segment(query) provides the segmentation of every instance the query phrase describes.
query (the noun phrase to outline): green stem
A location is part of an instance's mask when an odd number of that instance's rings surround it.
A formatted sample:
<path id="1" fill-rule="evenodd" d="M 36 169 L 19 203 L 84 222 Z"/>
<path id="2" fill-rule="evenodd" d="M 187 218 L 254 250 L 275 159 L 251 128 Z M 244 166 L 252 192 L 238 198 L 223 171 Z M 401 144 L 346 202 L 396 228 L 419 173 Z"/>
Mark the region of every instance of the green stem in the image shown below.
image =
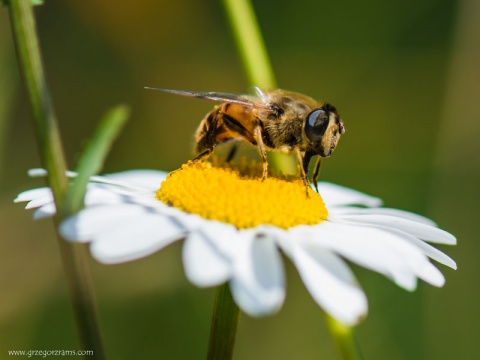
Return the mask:
<path id="1" fill-rule="evenodd" d="M 274 74 L 253 8 L 249 0 L 223 0 L 224 6 L 245 70 L 249 80 L 250 85 L 259 87 L 265 89 L 273 89 L 277 87 Z M 288 157 L 280 153 L 271 152 L 269 155 L 270 162 L 273 168 L 279 169 L 286 174 L 295 174 L 298 170 L 298 164 L 293 156 Z"/>
<path id="2" fill-rule="evenodd" d="M 228 360 L 232 358 L 237 328 L 240 312 L 238 307 L 235 303 L 229 289 L 228 284 L 220 285 L 216 290 L 216 294 L 210 334 L 210 339 L 207 360 Z"/>
<path id="3" fill-rule="evenodd" d="M 55 220 L 57 226 L 64 216 L 61 205 L 66 192 L 68 183 L 65 175 L 66 165 L 56 119 L 47 86 L 41 60 L 31 0 L 11 0 L 9 5 L 12 28 L 19 63 L 33 113 L 34 127 L 42 165 L 48 172 L 48 183 L 53 193 L 56 206 L 58 210 Z M 96 314 L 95 300 L 88 261 L 88 255 L 84 245 L 73 245 L 65 242 L 58 237 L 63 266 L 68 280 L 75 315 L 82 345 L 85 350 L 93 350 L 94 354 L 93 359 L 104 359 L 103 350 Z"/>
<path id="4" fill-rule="evenodd" d="M 251 85 L 257 86 L 267 89 L 272 89 L 276 87 L 276 83 L 274 75 L 266 49 L 253 8 L 249 0 L 223 0 L 225 9 L 230 23 L 232 27 L 232 31 L 248 77 Z"/>
<path id="5" fill-rule="evenodd" d="M 251 85 L 267 89 L 272 89 L 276 87 L 276 81 L 253 8 L 249 0 L 223 0 L 224 5 L 241 58 Z M 223 285 L 217 292 L 217 296 L 215 304 L 215 310 L 210 337 L 209 359 L 230 359 L 233 348 L 238 319 L 238 315 L 229 315 L 230 308 L 219 300 L 221 294 L 225 293 L 229 295 L 221 295 L 229 298 L 238 313 L 238 309 L 231 298 L 227 285 Z M 343 360 L 363 360 L 358 346 L 354 339 L 353 329 L 338 322 L 327 315 L 328 326 Z M 281 157 L 272 154 L 273 165 L 287 173 L 294 173 L 297 169 L 297 164 L 293 158 Z M 217 358 L 211 356 L 213 350 L 218 348 L 228 352 L 221 353 Z M 216 317 L 221 316 L 222 321 Z"/>
<path id="6" fill-rule="evenodd" d="M 66 274 L 68 282 L 70 294 L 81 345 L 84 350 L 93 350 L 93 355 L 87 359 L 102 360 L 106 359 L 104 351 L 97 313 L 96 300 L 89 261 L 88 245 L 84 244 L 69 243 L 58 236 L 62 259 L 63 268 Z M 56 221 L 56 228 L 60 224 Z"/>
<path id="7" fill-rule="evenodd" d="M 48 92 L 40 56 L 34 18 L 30 0 L 11 0 L 10 7 L 11 23 L 21 70 L 32 108 L 40 156 L 44 166 L 49 172 L 48 180 L 56 201 L 59 204 L 67 187 L 67 179 L 65 174 L 66 167 L 56 120 L 51 101 Z"/>
<path id="8" fill-rule="evenodd" d="M 342 360 L 362 360 L 363 358 L 358 345 L 355 338 L 354 333 L 354 329 L 339 322 L 331 316 L 326 315 L 327 324 L 335 343 L 338 351 Z"/>
<path id="9" fill-rule="evenodd" d="M 253 8 L 249 0 L 223 0 L 225 10 L 246 72 L 251 85 L 267 89 L 272 89 L 276 87 L 276 81 Z M 240 312 L 232 298 L 227 283 L 217 289 L 214 313 L 212 319 L 209 347 L 207 359 L 229 360 L 232 356 Z M 278 159 L 275 155 L 272 159 L 275 167 L 285 169 L 290 173 L 292 168 L 296 170 L 296 166 L 287 158 Z"/>

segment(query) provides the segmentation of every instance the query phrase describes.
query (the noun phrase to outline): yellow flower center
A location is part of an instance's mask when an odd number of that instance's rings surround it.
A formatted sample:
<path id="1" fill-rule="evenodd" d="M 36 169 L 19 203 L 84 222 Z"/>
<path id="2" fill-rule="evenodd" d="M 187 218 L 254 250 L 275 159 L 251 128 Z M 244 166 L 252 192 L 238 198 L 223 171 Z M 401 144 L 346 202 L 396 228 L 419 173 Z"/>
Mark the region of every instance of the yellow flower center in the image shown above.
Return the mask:
<path id="1" fill-rule="evenodd" d="M 270 176 L 263 182 L 255 166 L 224 164 L 220 166 L 207 162 L 189 162 L 180 169 L 170 173 L 156 194 L 156 198 L 168 205 L 175 207 L 189 213 L 197 214 L 205 218 L 229 223 L 240 229 L 250 228 L 263 224 L 273 225 L 285 229 L 299 225 L 310 225 L 319 223 L 327 218 L 328 212 L 320 195 L 309 188 L 307 198 L 305 188 L 301 180 L 289 181 Z"/>

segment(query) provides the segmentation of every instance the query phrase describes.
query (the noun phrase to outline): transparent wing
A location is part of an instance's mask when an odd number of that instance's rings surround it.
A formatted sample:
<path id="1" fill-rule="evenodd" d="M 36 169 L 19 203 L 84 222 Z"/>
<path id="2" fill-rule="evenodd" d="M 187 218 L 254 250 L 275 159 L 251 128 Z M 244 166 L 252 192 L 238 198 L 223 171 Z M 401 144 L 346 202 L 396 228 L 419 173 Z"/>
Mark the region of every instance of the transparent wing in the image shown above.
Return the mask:
<path id="1" fill-rule="evenodd" d="M 259 87 L 255 86 L 254 85 L 254 89 L 258 97 L 261 99 L 262 103 L 266 104 L 271 104 L 271 100 L 269 98 Z"/>
<path id="2" fill-rule="evenodd" d="M 145 89 L 167 92 L 173 94 L 192 97 L 211 100 L 215 101 L 233 103 L 242 105 L 250 107 L 260 108 L 268 110 L 271 110 L 271 106 L 269 104 L 265 104 L 263 101 L 259 102 L 255 102 L 248 99 L 240 95 L 228 93 L 218 92 L 198 92 L 182 90 L 174 90 L 170 89 L 160 88 L 145 87 Z"/>

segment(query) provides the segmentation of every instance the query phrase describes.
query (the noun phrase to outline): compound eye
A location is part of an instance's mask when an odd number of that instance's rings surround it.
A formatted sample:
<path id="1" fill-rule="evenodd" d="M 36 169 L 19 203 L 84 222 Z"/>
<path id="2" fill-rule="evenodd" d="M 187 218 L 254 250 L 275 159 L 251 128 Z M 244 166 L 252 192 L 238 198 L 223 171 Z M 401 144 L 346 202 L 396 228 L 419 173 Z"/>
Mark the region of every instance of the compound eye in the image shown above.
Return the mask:
<path id="1" fill-rule="evenodd" d="M 305 134 L 310 141 L 315 142 L 320 142 L 328 126 L 329 122 L 329 117 L 328 112 L 320 108 L 321 109 L 316 109 L 309 113 L 306 119 L 305 128 Z"/>

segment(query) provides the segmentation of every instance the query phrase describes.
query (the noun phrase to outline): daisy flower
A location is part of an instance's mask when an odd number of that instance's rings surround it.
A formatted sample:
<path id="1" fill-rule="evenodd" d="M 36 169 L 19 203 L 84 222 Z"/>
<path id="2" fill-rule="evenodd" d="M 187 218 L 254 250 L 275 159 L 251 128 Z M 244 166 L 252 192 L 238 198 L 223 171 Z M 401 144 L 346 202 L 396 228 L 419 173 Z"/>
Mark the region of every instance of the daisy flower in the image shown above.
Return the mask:
<path id="1" fill-rule="evenodd" d="M 203 163 L 190 163 L 171 173 L 149 170 L 139 170 L 92 177 L 87 189 L 84 209 L 64 221 L 60 226 L 60 233 L 69 241 L 89 243 L 92 256 L 102 263 L 119 263 L 138 259 L 153 253 L 180 239 L 184 240 L 182 256 L 186 277 L 198 287 L 210 287 L 228 282 L 235 301 L 244 312 L 252 316 L 260 316 L 276 312 L 283 304 L 286 291 L 282 253 L 293 262 L 303 282 L 315 301 L 329 314 L 346 325 L 353 325 L 365 316 L 367 309 L 367 299 L 346 261 L 350 261 L 387 277 L 404 289 L 415 290 L 418 278 L 435 286 L 443 286 L 445 279 L 441 272 L 431 263 L 430 258 L 456 270 L 455 261 L 428 243 L 453 245 L 457 242 L 454 236 L 438 228 L 430 219 L 405 211 L 380 207 L 382 200 L 357 191 L 327 182 L 318 183 L 319 194 L 310 189 L 308 198 L 301 181 L 290 181 L 269 177 L 264 181 L 254 175 L 248 166 L 227 167 Z M 15 202 L 27 202 L 26 209 L 35 209 L 34 218 L 50 217 L 56 212 L 51 189 L 44 187 L 23 192 L 16 197 Z M 33 170 L 30 175 L 41 176 L 44 170 Z"/>

